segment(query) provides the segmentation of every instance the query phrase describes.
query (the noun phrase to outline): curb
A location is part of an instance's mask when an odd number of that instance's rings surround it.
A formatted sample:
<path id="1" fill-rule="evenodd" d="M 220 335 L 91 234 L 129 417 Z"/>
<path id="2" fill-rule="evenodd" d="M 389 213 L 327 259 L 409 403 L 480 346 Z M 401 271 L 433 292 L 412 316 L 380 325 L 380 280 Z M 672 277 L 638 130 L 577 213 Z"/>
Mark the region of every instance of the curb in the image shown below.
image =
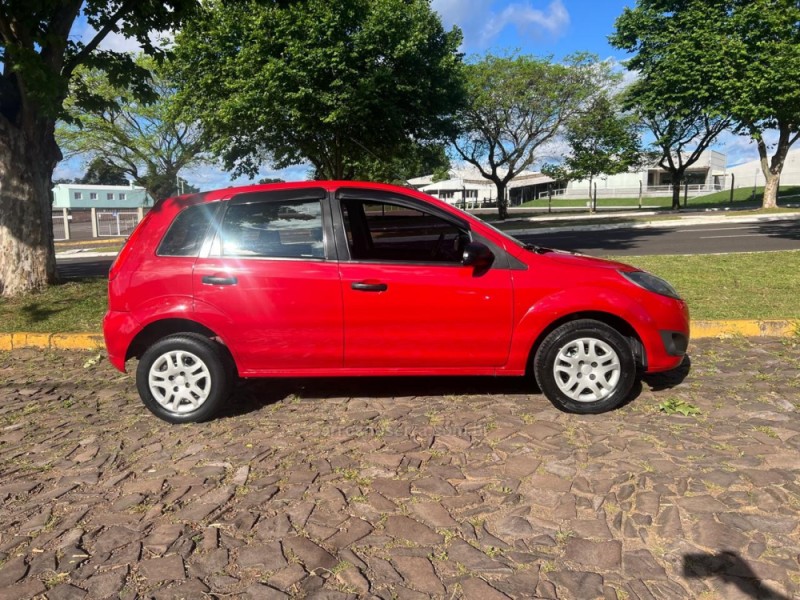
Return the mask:
<path id="1" fill-rule="evenodd" d="M 800 320 L 697 320 L 691 322 L 691 339 L 725 338 L 737 336 L 750 337 L 773 337 L 786 338 L 800 336 Z M 0 351 L 28 348 L 63 350 L 104 350 L 105 346 L 102 333 L 61 333 L 57 334 L 17 332 L 0 334 Z"/>

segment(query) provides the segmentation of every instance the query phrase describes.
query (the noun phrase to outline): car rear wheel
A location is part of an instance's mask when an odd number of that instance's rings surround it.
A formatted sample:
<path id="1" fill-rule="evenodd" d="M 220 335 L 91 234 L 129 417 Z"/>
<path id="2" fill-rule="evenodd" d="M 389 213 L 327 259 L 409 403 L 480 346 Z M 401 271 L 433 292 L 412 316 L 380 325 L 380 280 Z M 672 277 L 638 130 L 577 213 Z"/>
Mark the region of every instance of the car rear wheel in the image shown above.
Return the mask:
<path id="1" fill-rule="evenodd" d="M 231 373 L 219 344 L 197 334 L 177 334 L 161 339 L 145 351 L 139 362 L 136 376 L 138 392 L 145 406 L 158 417 L 170 423 L 200 422 L 211 418 L 218 410 L 229 395 L 232 379 Z"/>
<path id="2" fill-rule="evenodd" d="M 632 350 L 627 340 L 617 331 L 604 323 L 588 319 L 582 319 L 563 324 L 550 333 L 538 348 L 534 360 L 534 373 L 539 386 L 550 401 L 562 410 L 575 413 L 599 413 L 614 409 L 625 401 L 635 381 L 636 367 Z"/>

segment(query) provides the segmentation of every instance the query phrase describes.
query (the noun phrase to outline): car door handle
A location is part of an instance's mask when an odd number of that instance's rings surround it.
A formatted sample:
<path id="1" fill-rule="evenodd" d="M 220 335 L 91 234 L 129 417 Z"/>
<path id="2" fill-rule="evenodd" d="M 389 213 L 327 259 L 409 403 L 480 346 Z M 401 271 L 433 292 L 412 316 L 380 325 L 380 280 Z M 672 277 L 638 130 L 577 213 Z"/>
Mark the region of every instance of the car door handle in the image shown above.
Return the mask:
<path id="1" fill-rule="evenodd" d="M 227 286 L 228 285 L 235 285 L 239 282 L 236 277 L 209 276 L 202 276 L 202 284 Z"/>
<path id="2" fill-rule="evenodd" d="M 354 282 L 351 284 L 351 288 L 356 291 L 373 292 L 383 292 L 388 289 L 388 285 L 385 283 L 371 282 L 367 282 L 364 281 L 360 282 Z"/>

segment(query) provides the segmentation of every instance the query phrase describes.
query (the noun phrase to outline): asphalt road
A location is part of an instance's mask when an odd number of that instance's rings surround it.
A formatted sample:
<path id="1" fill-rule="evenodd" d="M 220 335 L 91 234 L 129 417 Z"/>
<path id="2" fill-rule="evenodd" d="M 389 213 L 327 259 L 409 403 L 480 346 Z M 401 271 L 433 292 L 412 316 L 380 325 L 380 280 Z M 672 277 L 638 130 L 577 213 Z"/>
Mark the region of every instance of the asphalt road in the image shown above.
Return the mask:
<path id="1" fill-rule="evenodd" d="M 788 250 L 800 249 L 800 219 L 783 220 L 746 224 L 711 224 L 673 228 L 632 228 L 596 231 L 558 232 L 518 236 L 521 240 L 539 245 L 603 256 L 620 255 L 710 254 L 715 253 Z M 62 278 L 105 277 L 113 258 L 70 258 L 58 260 L 58 272 Z"/>
<path id="2" fill-rule="evenodd" d="M 696 254 L 789 250 L 800 249 L 800 220 L 791 219 L 756 223 L 717 223 L 676 228 L 670 227 L 634 228 L 594 231 L 564 231 L 531 235 L 519 235 L 519 239 L 542 246 L 606 256 L 613 255 L 651 255 Z"/>

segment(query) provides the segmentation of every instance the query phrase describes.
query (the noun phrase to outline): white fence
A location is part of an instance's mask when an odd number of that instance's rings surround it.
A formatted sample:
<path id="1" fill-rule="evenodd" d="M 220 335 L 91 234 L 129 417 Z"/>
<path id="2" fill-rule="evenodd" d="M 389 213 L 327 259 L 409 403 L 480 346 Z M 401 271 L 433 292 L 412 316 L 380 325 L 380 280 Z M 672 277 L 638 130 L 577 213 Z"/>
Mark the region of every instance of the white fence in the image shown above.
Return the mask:
<path id="1" fill-rule="evenodd" d="M 660 186 L 605 188 L 597 187 L 597 198 L 637 198 L 641 191 L 642 197 L 672 197 L 672 185 L 660 185 Z M 564 188 L 552 191 L 552 198 L 557 199 L 589 199 L 591 193 L 589 188 L 577 189 Z M 690 184 L 688 188 L 688 194 L 691 198 L 720 191 L 724 188 L 718 184 Z M 548 198 L 548 192 L 543 192 L 538 195 L 539 200 Z M 685 186 L 681 184 L 681 196 L 685 191 Z"/>
<path id="2" fill-rule="evenodd" d="M 140 219 L 139 213 L 134 210 L 96 210 L 96 231 L 98 237 L 120 237 L 129 236 L 134 230 Z"/>

